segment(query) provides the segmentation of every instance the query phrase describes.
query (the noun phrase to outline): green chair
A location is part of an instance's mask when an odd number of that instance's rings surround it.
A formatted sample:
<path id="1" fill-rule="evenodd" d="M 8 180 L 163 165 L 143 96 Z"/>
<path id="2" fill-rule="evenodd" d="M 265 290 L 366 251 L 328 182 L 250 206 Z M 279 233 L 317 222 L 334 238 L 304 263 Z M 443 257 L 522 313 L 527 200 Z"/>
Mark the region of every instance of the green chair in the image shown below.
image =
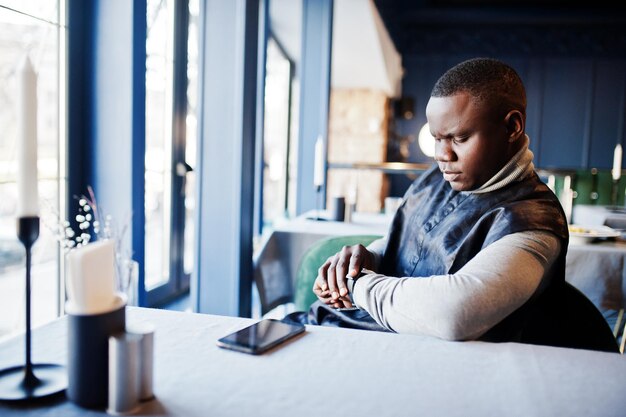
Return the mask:
<path id="1" fill-rule="evenodd" d="M 312 303 L 316 301 L 317 297 L 312 290 L 319 268 L 330 256 L 340 251 L 343 246 L 349 246 L 359 244 L 366 246 L 382 236 L 376 235 L 348 235 L 325 238 L 317 242 L 307 249 L 300 261 L 297 272 L 295 285 L 294 300 L 295 307 L 297 311 L 307 311 Z"/>

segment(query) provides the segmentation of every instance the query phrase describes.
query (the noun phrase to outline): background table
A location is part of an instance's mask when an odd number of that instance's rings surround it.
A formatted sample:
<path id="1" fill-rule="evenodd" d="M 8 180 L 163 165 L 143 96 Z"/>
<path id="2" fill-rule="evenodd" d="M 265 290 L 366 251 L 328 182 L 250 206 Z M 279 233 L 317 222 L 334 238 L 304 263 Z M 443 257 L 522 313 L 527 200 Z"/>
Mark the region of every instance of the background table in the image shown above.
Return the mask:
<path id="1" fill-rule="evenodd" d="M 283 220 L 276 223 L 273 230 L 263 241 L 254 256 L 254 277 L 260 297 L 261 315 L 266 313 L 277 306 L 293 301 L 294 283 L 300 260 L 308 248 L 314 243 L 324 238 L 333 236 L 365 234 L 384 236 L 387 232 L 393 216 L 373 213 L 354 213 L 351 222 L 342 222 L 322 220 L 310 220 L 319 213 L 312 211 L 291 220 Z M 319 217 L 328 218 L 328 213 L 322 210 Z"/>
<path id="2" fill-rule="evenodd" d="M 610 241 L 580 245 L 569 245 L 566 261 L 566 280 L 582 291 L 601 311 L 608 310 L 617 310 L 626 307 L 624 294 L 626 293 L 626 243 Z"/>
<path id="3" fill-rule="evenodd" d="M 605 225 L 617 229 L 626 229 L 626 207 L 616 207 L 592 205 L 574 205 L 572 216 L 573 223 L 590 226 L 599 225 Z"/>
<path id="4" fill-rule="evenodd" d="M 155 324 L 155 400 L 145 403 L 137 415 L 200 417 L 211 416 L 279 416 L 302 417 L 326 415 L 381 416 L 549 416 L 624 416 L 626 405 L 624 387 L 626 360 L 622 355 L 599 352 L 510 343 L 496 344 L 481 342 L 448 342 L 426 337 L 346 329 L 307 326 L 307 332 L 299 338 L 264 355 L 256 356 L 220 349 L 214 344 L 219 337 L 253 322 L 247 319 L 128 307 L 126 320 L 129 324 L 147 322 Z M 33 362 L 66 362 L 66 320 L 62 318 L 33 332 Z M 82 410 L 60 396 L 39 406 L 0 404 L 0 415 L 4 417 L 52 416 L 83 417 L 106 415 L 103 412 Z M 23 360 L 23 339 L 18 337 L 0 345 L 0 368 L 16 364 Z"/>

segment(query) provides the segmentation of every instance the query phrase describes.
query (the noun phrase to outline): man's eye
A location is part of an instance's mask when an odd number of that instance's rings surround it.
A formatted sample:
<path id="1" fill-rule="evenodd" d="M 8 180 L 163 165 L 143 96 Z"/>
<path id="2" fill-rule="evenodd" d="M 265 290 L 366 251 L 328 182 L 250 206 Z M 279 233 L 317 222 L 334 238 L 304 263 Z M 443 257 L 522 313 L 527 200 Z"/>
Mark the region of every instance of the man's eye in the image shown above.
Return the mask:
<path id="1" fill-rule="evenodd" d="M 455 137 L 454 140 L 455 143 L 461 143 L 465 142 L 470 138 L 468 137 Z"/>

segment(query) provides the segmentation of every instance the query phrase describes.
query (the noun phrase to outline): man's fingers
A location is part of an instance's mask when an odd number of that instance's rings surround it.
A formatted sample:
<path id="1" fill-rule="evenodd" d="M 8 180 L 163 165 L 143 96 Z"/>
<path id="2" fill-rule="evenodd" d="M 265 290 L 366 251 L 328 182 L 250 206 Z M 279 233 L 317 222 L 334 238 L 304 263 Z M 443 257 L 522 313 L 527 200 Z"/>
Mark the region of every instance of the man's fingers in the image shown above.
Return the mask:
<path id="1" fill-rule="evenodd" d="M 318 285 L 318 281 L 316 280 L 312 289 L 314 293 L 320 301 L 324 302 L 325 304 L 329 304 L 330 300 L 330 294 L 328 290 L 324 290 Z"/>
<path id="2" fill-rule="evenodd" d="M 337 255 L 333 256 L 329 266 L 326 272 L 326 279 L 328 286 L 328 290 L 330 293 L 332 298 L 335 299 L 339 297 L 339 295 L 336 280 L 336 267 L 338 259 Z"/>
<path id="3" fill-rule="evenodd" d="M 327 271 L 330 264 L 330 257 L 318 270 L 318 275 L 315 281 L 314 286 L 317 285 L 320 289 L 324 291 L 328 290 L 327 277 Z"/>
<path id="4" fill-rule="evenodd" d="M 348 297 L 341 297 L 334 303 L 335 308 L 350 308 L 353 306 Z"/>
<path id="5" fill-rule="evenodd" d="M 318 296 L 319 296 L 325 292 L 327 291 L 322 290 L 318 284 L 317 285 L 317 281 L 316 281 L 312 289 L 313 292 Z"/>
<path id="6" fill-rule="evenodd" d="M 345 297 L 348 293 L 346 279 L 346 275 L 349 273 L 354 276 L 360 270 L 362 255 L 361 249 L 365 249 L 360 245 L 355 246 L 344 246 L 340 252 L 331 257 L 319 268 L 316 282 L 321 290 L 328 290 L 334 304 L 340 297 Z M 357 253 L 355 257 L 355 249 Z M 356 272 L 352 271 L 356 268 Z"/>
<path id="7" fill-rule="evenodd" d="M 358 246 L 354 251 L 350 259 L 350 263 L 346 275 L 350 275 L 352 277 L 356 277 L 361 270 L 362 269 L 363 255 L 361 248 L 365 249 L 360 245 Z"/>
<path id="8" fill-rule="evenodd" d="M 336 278 L 338 291 L 338 295 L 343 297 L 343 296 L 347 295 L 348 291 L 346 283 L 346 275 L 348 272 L 348 268 L 352 254 L 352 247 L 344 246 L 341 251 L 337 262 L 336 273 Z"/>
<path id="9" fill-rule="evenodd" d="M 326 297 L 330 295 L 329 291 L 321 289 L 316 283 L 313 288 L 313 292 L 318 296 L 322 296 Z"/>

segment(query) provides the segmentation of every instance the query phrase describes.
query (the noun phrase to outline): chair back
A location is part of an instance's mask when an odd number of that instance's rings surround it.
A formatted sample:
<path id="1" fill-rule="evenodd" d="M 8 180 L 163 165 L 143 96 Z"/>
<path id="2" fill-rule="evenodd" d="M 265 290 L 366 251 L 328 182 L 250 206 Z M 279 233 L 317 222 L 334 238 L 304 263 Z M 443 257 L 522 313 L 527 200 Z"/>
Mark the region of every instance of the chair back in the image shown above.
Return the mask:
<path id="1" fill-rule="evenodd" d="M 557 296 L 551 298 L 554 302 L 543 306 L 529 323 L 525 331 L 523 342 L 537 344 L 619 353 L 619 346 L 610 326 L 598 308 L 579 290 L 568 282 L 563 282 L 563 285 L 556 286 Z"/>
<path id="2" fill-rule="evenodd" d="M 350 246 L 360 244 L 366 246 L 375 240 L 381 237 L 380 235 L 347 235 L 345 236 L 337 236 L 325 238 L 317 242 L 307 249 L 300 261 L 297 271 L 294 296 L 294 302 L 296 311 L 307 311 L 311 304 L 318 299 L 312 290 L 314 282 L 317 276 L 319 267 L 332 255 L 338 252 L 345 246 Z"/>

